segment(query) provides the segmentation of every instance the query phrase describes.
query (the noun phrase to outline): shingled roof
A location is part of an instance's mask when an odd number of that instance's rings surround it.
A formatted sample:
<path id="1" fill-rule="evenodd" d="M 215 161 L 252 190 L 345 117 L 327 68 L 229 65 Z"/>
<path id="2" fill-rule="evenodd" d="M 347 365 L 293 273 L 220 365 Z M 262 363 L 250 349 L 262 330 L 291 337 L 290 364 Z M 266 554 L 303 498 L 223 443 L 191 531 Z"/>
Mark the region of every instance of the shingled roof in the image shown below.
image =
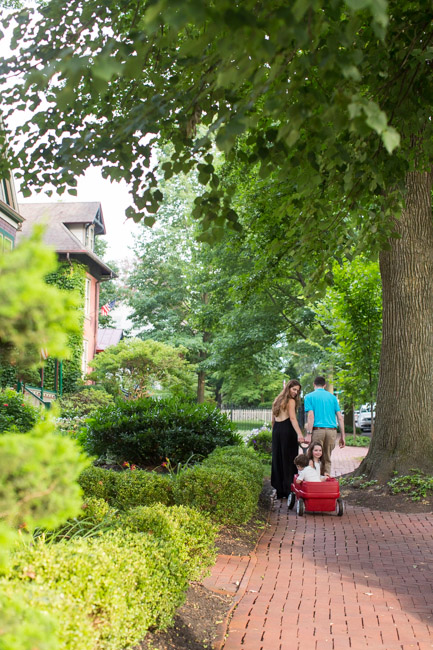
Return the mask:
<path id="1" fill-rule="evenodd" d="M 94 252 L 89 249 L 69 230 L 68 225 L 77 224 L 95 224 L 95 234 L 105 234 L 105 225 L 100 202 L 74 202 L 72 203 L 24 203 L 19 205 L 19 211 L 25 220 L 22 226 L 22 231 L 18 235 L 17 240 L 30 235 L 35 224 L 46 224 L 46 229 L 43 239 L 46 244 L 54 247 L 59 256 L 72 256 L 88 266 L 91 273 L 100 279 L 109 279 L 117 276 Z"/>

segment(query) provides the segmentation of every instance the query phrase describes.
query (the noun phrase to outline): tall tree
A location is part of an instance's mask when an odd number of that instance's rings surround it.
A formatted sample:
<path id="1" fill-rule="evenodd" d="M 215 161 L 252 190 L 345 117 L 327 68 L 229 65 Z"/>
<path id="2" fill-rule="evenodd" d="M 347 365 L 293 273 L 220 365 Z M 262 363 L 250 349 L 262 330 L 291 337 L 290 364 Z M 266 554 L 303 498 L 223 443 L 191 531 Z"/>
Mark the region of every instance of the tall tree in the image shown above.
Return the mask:
<path id="1" fill-rule="evenodd" d="M 340 265 L 335 263 L 333 269 L 334 284 L 327 292 L 326 297 L 316 306 L 316 312 L 332 333 L 332 340 L 330 344 L 330 357 L 340 388 L 345 392 L 345 405 L 350 406 L 355 402 L 375 402 L 376 398 L 380 353 L 382 326 L 382 301 L 379 269 L 377 262 L 371 262 L 361 257 L 350 262 L 346 261 Z"/>
<path id="2" fill-rule="evenodd" d="M 28 11 L 20 12 L 14 41 L 22 48 L 1 70 L 6 74 L 24 73 L 24 80 L 2 92 L 6 112 L 30 107 L 37 112 L 16 132 L 21 148 L 18 158 L 26 181 L 42 185 L 52 178 L 60 191 L 75 184 L 75 177 L 92 162 L 101 163 L 107 176 L 131 181 L 137 211 L 129 213 L 153 224 L 161 197 L 155 168 L 148 171 L 153 141 L 142 137 L 149 133 L 174 143 L 174 154 L 162 169 L 166 177 L 196 166 L 201 183 L 210 185 L 196 201 L 194 214 L 203 222 L 208 240 L 221 235 L 226 222 L 239 228 L 229 197 L 235 188 L 223 188 L 213 162 L 213 142 L 231 158 L 238 136 L 248 134 L 248 163 L 259 163 L 263 178 L 275 171 L 282 188 L 272 223 L 287 223 L 285 245 L 293 247 L 293 260 L 301 263 L 306 256 L 317 264 L 315 279 L 322 278 L 327 264 L 334 256 L 381 246 L 380 263 L 383 292 L 383 335 L 375 437 L 360 471 L 385 476 L 395 468 L 404 471 L 414 464 L 430 468 L 433 460 L 433 404 L 428 391 L 433 382 L 433 225 L 431 215 L 432 164 L 431 71 L 433 33 L 430 7 L 421 1 L 393 0 L 388 4 L 374 0 L 299 0 L 295 3 L 258 1 L 164 0 L 133 5 L 113 2 L 53 0 L 42 8 L 37 24 L 30 23 Z M 198 121 L 209 129 L 205 136 L 195 136 Z"/>

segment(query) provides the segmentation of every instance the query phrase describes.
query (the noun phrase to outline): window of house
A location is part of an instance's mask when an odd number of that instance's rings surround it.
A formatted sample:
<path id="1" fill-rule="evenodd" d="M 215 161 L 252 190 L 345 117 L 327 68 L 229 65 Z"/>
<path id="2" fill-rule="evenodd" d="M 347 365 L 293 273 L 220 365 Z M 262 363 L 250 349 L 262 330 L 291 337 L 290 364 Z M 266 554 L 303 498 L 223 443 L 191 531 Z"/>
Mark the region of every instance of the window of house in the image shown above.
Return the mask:
<path id="1" fill-rule="evenodd" d="M 11 235 L 5 232 L 0 229 L 0 254 L 4 252 L 8 252 L 12 250 L 14 246 L 14 241 Z"/>
<path id="2" fill-rule="evenodd" d="M 89 278 L 86 278 L 85 283 L 85 302 L 84 307 L 86 316 L 90 316 L 91 298 L 91 282 Z"/>
<path id="3" fill-rule="evenodd" d="M 0 180 L 0 198 L 3 202 L 12 207 L 14 207 L 13 202 L 12 193 L 10 183 L 7 179 L 4 179 Z"/>
<path id="4" fill-rule="evenodd" d="M 90 225 L 86 230 L 86 239 L 85 244 L 86 248 L 87 248 L 93 251 L 94 249 L 95 236 L 95 232 L 94 225 Z"/>
<path id="5" fill-rule="evenodd" d="M 81 366 L 83 379 L 86 376 L 88 368 L 87 362 L 88 356 L 88 341 L 84 339 L 83 342 L 82 362 Z"/>

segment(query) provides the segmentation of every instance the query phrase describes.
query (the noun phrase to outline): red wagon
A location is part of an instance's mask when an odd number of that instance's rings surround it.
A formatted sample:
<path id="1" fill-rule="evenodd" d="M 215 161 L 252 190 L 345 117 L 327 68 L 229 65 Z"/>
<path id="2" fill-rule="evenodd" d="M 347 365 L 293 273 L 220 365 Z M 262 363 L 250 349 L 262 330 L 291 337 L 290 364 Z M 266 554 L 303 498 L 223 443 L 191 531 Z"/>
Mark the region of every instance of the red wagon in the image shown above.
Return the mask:
<path id="1" fill-rule="evenodd" d="M 340 496 L 339 483 L 337 479 L 333 478 L 329 478 L 324 481 L 318 482 L 308 482 L 304 481 L 300 484 L 296 484 L 297 475 L 295 475 L 294 480 L 291 486 L 291 493 L 288 499 L 288 508 L 292 509 L 296 502 L 297 512 L 298 516 L 303 516 L 304 512 L 335 512 L 339 516 L 344 515 L 344 502 Z"/>

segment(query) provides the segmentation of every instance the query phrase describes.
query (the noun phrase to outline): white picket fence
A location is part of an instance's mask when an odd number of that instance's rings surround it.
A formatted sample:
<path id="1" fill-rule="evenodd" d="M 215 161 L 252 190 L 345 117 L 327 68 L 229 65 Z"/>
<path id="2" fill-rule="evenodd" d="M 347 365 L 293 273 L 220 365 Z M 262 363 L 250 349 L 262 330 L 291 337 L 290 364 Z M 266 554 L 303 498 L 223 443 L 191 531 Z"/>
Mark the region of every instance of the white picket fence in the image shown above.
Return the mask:
<path id="1" fill-rule="evenodd" d="M 221 412 L 226 414 L 231 421 L 239 423 L 244 422 L 250 422 L 260 426 L 264 424 L 271 424 L 272 414 L 271 409 L 222 409 Z"/>

